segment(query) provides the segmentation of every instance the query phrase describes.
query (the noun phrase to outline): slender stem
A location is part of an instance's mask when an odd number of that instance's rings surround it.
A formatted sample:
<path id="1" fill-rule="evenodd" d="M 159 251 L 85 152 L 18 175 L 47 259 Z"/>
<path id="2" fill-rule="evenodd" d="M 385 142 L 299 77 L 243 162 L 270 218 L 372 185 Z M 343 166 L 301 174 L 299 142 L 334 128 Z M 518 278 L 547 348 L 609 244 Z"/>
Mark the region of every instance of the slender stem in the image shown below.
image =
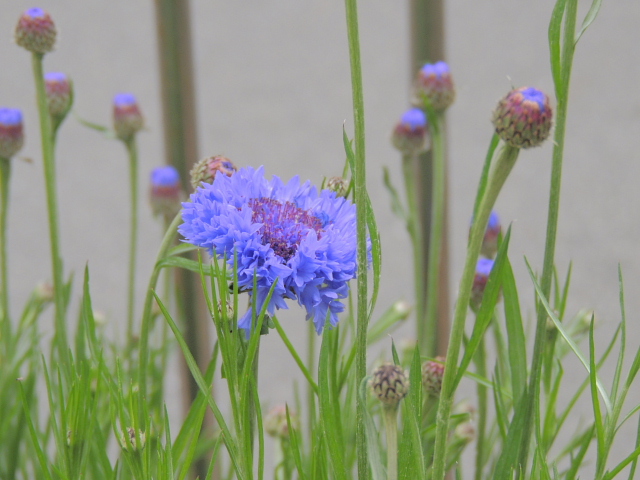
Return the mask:
<path id="1" fill-rule="evenodd" d="M 487 420 L 487 387 L 481 383 L 477 383 L 478 410 L 477 415 L 476 457 L 475 462 L 475 480 L 482 480 L 483 476 L 485 439 Z M 485 339 L 482 338 L 478 347 L 475 360 L 477 370 L 477 374 L 484 378 L 487 376 L 486 365 L 486 356 Z"/>
<path id="2" fill-rule="evenodd" d="M 504 183 L 514 165 L 520 150 L 504 144 L 490 178 L 483 198 L 478 208 L 477 219 L 472 226 L 463 274 L 460 282 L 458 295 L 444 372 L 443 382 L 436 424 L 436 437 L 433 464 L 433 480 L 442 480 L 445 474 L 446 462 L 446 442 L 448 434 L 449 418 L 452 406 L 454 393 L 453 384 L 457 374 L 458 360 L 465 326 L 465 322 L 473 281 L 475 269 L 482 241 L 491 210 Z"/>
<path id="3" fill-rule="evenodd" d="M 126 147 L 129 159 L 130 181 L 130 209 L 130 237 L 129 254 L 128 277 L 127 327 L 127 341 L 130 342 L 133 337 L 133 329 L 135 306 L 135 281 L 138 225 L 138 153 L 135 135 L 125 142 Z"/>
<path id="4" fill-rule="evenodd" d="M 427 338 L 419 339 L 421 350 L 425 353 L 424 346 L 429 346 L 426 350 L 427 355 L 432 357 L 436 355 L 438 336 L 438 307 L 440 279 L 440 258 L 442 249 L 445 203 L 445 160 L 443 123 L 443 114 L 438 112 L 435 116 L 436 124 L 432 126 L 433 161 L 432 166 L 433 174 L 432 185 L 430 237 L 428 247 L 428 268 L 426 292 L 422 291 L 422 295 L 426 294 L 426 317 L 425 321 L 426 329 L 425 334 Z"/>
<path id="5" fill-rule="evenodd" d="M 429 335 L 435 333 L 427 327 L 425 321 L 425 305 L 424 292 L 425 290 L 423 268 L 423 254 L 424 246 L 422 232 L 422 228 L 419 219 L 419 213 L 416 188 L 416 171 L 415 167 L 419 159 L 419 155 L 403 155 L 403 165 L 404 181 L 407 198 L 408 212 L 407 226 L 412 243 L 414 260 L 415 315 L 417 330 L 418 343 L 422 352 L 428 356 L 433 356 L 428 349 L 429 339 Z"/>
<path id="6" fill-rule="evenodd" d="M 383 407 L 383 418 L 385 427 L 387 444 L 387 480 L 397 480 L 398 476 L 398 459 L 397 455 L 398 451 L 397 442 L 397 406 L 393 407 Z"/>
<path id="7" fill-rule="evenodd" d="M 307 384 L 307 410 L 308 420 L 309 444 L 312 444 L 312 440 L 315 423 L 315 398 L 317 394 L 317 386 L 315 390 L 309 381 Z M 317 334 L 313 322 L 308 322 L 308 338 L 307 361 L 306 367 L 308 372 L 315 372 L 315 346 Z"/>
<path id="8" fill-rule="evenodd" d="M 65 317 L 64 286 L 59 243 L 58 211 L 57 204 L 55 162 L 53 136 L 50 116 L 47 103 L 42 62 L 44 54 L 32 53 L 32 63 L 39 114 L 46 194 L 48 213 L 54 295 L 56 340 L 59 358 L 66 366 L 70 365 Z"/>
<path id="9" fill-rule="evenodd" d="M 156 264 L 151 275 L 147 289 L 144 306 L 141 324 L 139 360 L 139 387 L 141 394 L 141 398 L 146 398 L 146 394 L 147 386 L 146 381 L 148 357 L 148 351 L 149 335 L 153 298 L 153 292 L 157 284 L 161 269 L 158 265 L 158 262 L 165 257 L 167 252 L 172 246 L 176 236 L 178 227 L 182 220 L 181 213 L 178 213 L 169 226 L 161 243 L 156 259 Z"/>
<path id="10" fill-rule="evenodd" d="M 357 290 L 358 294 L 357 305 L 357 325 L 356 342 L 357 346 L 356 363 L 356 375 L 355 384 L 359 385 L 366 374 L 366 358 L 368 319 L 367 282 L 368 257 L 367 252 L 367 228 L 366 224 L 367 208 L 365 149 L 364 106 L 358 28 L 357 0 L 345 0 L 346 17 L 349 48 L 354 117 L 355 147 L 355 169 L 354 173 L 355 189 L 355 199 L 357 207 L 357 251 L 358 269 Z M 364 414 L 366 406 L 365 402 L 358 394 L 357 399 L 356 424 L 356 447 L 358 458 L 358 479 L 363 480 L 368 480 L 370 475 L 366 445 Z"/>
<path id="11" fill-rule="evenodd" d="M 0 283 L 1 288 L 0 295 L 0 301 L 2 328 L 1 330 L 5 341 L 9 342 L 11 325 L 10 323 L 9 300 L 8 268 L 7 247 L 6 243 L 7 233 L 7 222 L 9 199 L 9 191 L 11 168 L 10 159 L 0 157 L 0 276 Z"/>
<path id="12" fill-rule="evenodd" d="M 565 16 L 562 68 L 563 74 L 562 85 L 556 86 L 557 98 L 557 109 L 550 187 L 547 227 L 543 268 L 540 284 L 544 295 L 547 299 L 550 295 L 553 274 L 559 209 L 564 144 L 567 114 L 569 87 L 573 56 L 575 46 L 574 39 L 576 23 L 577 5 L 577 0 L 569 0 L 566 7 Z M 540 302 L 538 302 L 536 331 L 529 386 L 529 394 L 524 407 L 527 411 L 523 428 L 523 433 L 518 462 L 522 469 L 526 468 L 534 416 L 533 410 L 539 402 L 540 390 L 540 383 L 542 375 L 543 354 L 545 350 L 547 312 Z"/>

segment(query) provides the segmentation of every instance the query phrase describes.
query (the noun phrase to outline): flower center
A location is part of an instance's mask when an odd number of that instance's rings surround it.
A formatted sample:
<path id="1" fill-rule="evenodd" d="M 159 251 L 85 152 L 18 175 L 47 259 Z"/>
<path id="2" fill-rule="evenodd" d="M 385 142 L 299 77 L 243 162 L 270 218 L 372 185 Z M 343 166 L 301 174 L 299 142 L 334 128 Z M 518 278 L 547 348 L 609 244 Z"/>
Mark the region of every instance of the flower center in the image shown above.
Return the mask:
<path id="1" fill-rule="evenodd" d="M 264 224 L 260 230 L 263 243 L 270 245 L 274 252 L 286 262 L 294 256 L 301 241 L 309 229 L 313 229 L 320 236 L 322 229 L 322 222 L 319 218 L 305 210 L 298 208 L 293 202 L 283 202 L 270 198 L 251 199 L 249 205 L 253 211 L 252 222 Z"/>

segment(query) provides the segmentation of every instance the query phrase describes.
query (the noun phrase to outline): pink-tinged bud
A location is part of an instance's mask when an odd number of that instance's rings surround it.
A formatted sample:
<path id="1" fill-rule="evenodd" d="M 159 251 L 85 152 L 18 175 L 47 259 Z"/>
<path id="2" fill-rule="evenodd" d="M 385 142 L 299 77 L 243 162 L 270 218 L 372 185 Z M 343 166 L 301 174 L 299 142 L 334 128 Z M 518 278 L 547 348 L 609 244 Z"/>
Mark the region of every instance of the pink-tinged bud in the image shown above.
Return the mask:
<path id="1" fill-rule="evenodd" d="M 470 305 L 473 311 L 479 311 L 486 286 L 489 276 L 494 264 L 493 260 L 485 258 L 480 258 L 477 263 L 472 289 L 470 301 Z"/>
<path id="2" fill-rule="evenodd" d="M 154 215 L 163 215 L 166 217 L 174 217 L 180 210 L 183 197 L 179 173 L 173 166 L 157 167 L 152 171 L 151 177 L 150 201 L 152 209 Z"/>
<path id="3" fill-rule="evenodd" d="M 49 14 L 40 8 L 31 8 L 23 13 L 18 22 L 15 32 L 15 40 L 18 45 L 34 53 L 44 54 L 53 50 L 57 34 L 54 22 Z"/>
<path id="4" fill-rule="evenodd" d="M 336 193 L 336 196 L 341 197 L 345 197 L 348 190 L 349 185 L 349 181 L 341 177 L 332 177 L 327 181 L 326 188 Z"/>
<path id="5" fill-rule="evenodd" d="M 414 91 L 412 103 L 418 107 L 422 107 L 424 104 L 423 96 L 428 98 L 434 110 L 439 111 L 443 111 L 451 105 L 455 98 L 455 91 L 449 67 L 446 62 L 440 61 L 434 64 L 425 64 L 420 70 L 414 87 Z"/>
<path id="6" fill-rule="evenodd" d="M 373 392 L 377 397 L 386 407 L 397 408 L 400 401 L 405 397 L 408 392 L 409 386 L 409 382 L 408 377 L 404 370 L 399 366 L 391 364 L 383 364 L 374 371 L 371 386 Z"/>
<path id="7" fill-rule="evenodd" d="M 278 405 L 273 407 L 265 417 L 264 426 L 265 431 L 272 437 L 287 440 L 290 436 L 289 426 L 287 422 L 287 409 L 286 405 Z M 299 419 L 295 412 L 289 409 L 289 416 L 292 427 L 297 430 L 299 427 Z"/>
<path id="8" fill-rule="evenodd" d="M 548 137 L 552 124 L 553 115 L 548 96 L 539 90 L 529 87 L 524 87 L 510 91 L 498 104 L 493 113 L 492 122 L 499 137 L 506 143 L 513 147 L 520 148 L 528 148 L 538 146 Z"/>
<path id="9" fill-rule="evenodd" d="M 22 148 L 24 141 L 22 114 L 21 110 L 8 108 L 0 108 L 0 158 L 8 159 L 12 157 Z"/>
<path id="10" fill-rule="evenodd" d="M 73 86 L 71 80 L 64 73 L 56 72 L 51 72 L 44 75 L 48 109 L 53 121 L 59 123 L 65 118 L 71 107 L 73 99 Z"/>
<path id="11" fill-rule="evenodd" d="M 499 217 L 495 211 L 492 211 L 490 215 L 483 239 L 480 253 L 483 256 L 491 259 L 494 258 L 498 250 L 498 241 L 502 231 Z M 473 224 L 473 218 L 471 221 L 471 227 Z"/>
<path id="12" fill-rule="evenodd" d="M 194 165 L 190 173 L 191 177 L 191 183 L 194 189 L 201 185 L 202 182 L 212 184 L 216 174 L 219 172 L 225 175 L 230 176 L 237 171 L 237 167 L 227 158 L 221 155 L 217 155 L 200 160 Z"/>
<path id="13" fill-rule="evenodd" d="M 445 357 L 436 357 L 436 361 L 427 361 L 422 366 L 422 384 L 427 394 L 433 397 L 439 397 L 442 388 L 442 384 L 444 373 L 444 367 Z"/>
<path id="14" fill-rule="evenodd" d="M 408 155 L 420 153 L 430 148 L 430 137 L 428 129 L 426 116 L 422 110 L 418 108 L 412 108 L 404 113 L 393 131 L 391 139 L 393 145 L 401 152 Z"/>
<path id="15" fill-rule="evenodd" d="M 144 120 L 134 95 L 129 93 L 123 93 L 115 96 L 113 102 L 113 115 L 114 129 L 118 138 L 126 142 L 132 139 L 135 134 L 144 127 Z"/>

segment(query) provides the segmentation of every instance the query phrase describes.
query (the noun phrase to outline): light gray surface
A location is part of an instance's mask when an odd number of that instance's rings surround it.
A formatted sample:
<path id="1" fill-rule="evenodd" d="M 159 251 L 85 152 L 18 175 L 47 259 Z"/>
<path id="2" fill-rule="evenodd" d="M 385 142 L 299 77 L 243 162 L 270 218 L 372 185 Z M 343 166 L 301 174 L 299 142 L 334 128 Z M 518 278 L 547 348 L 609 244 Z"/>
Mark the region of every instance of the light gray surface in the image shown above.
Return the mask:
<path id="1" fill-rule="evenodd" d="M 268 173 L 287 178 L 296 173 L 319 184 L 323 175 L 338 175 L 343 163 L 342 122 L 352 132 L 350 80 L 342 1 L 219 2 L 192 1 L 200 155 L 224 153 L 239 165 L 266 165 Z M 617 266 L 620 261 L 625 275 L 631 346 L 635 347 L 640 330 L 635 313 L 639 308 L 640 260 L 637 249 L 640 224 L 638 179 L 640 142 L 640 63 L 638 59 L 640 2 L 619 0 L 603 4 L 601 14 L 578 45 L 572 83 L 556 262 L 563 273 L 573 259 L 574 273 L 568 312 L 584 307 L 594 308 L 600 323 L 598 338 L 601 349 L 619 320 Z M 452 297 L 460 274 L 474 190 L 491 134 L 490 113 L 497 100 L 513 86 L 531 85 L 553 92 L 545 38 L 553 1 L 521 2 L 509 0 L 479 2 L 447 1 L 447 52 L 459 95 L 449 114 L 449 178 Z M 76 113 L 98 123 L 110 123 L 110 100 L 115 93 L 129 91 L 137 95 L 149 128 L 139 136 L 143 193 L 147 187 L 147 171 L 163 162 L 153 3 L 149 1 L 80 2 L 47 0 L 39 5 L 51 12 L 60 32 L 57 51 L 46 57 L 45 71 L 65 71 L 75 80 Z M 113 331 L 122 332 L 125 316 L 126 254 L 128 234 L 128 171 L 123 147 L 68 119 L 61 132 L 58 159 L 61 224 L 65 269 L 81 276 L 85 262 L 89 261 L 95 307 L 106 312 Z M 392 126 L 407 106 L 408 68 L 407 2 L 372 0 L 359 3 L 367 130 L 368 183 L 382 234 L 384 260 L 380 310 L 398 298 L 411 298 L 409 244 L 403 224 L 392 215 L 382 183 L 381 166 L 388 165 L 400 186 L 399 157 L 387 141 Z M 0 9 L 0 105 L 24 108 L 27 140 L 22 156 L 35 159 L 32 164 L 15 161 L 12 182 L 9 242 L 13 309 L 15 313 L 35 284 L 50 276 L 49 249 L 36 114 L 28 54 L 10 41 L 19 12 L 34 5 L 21 0 L 3 1 Z M 551 147 L 550 141 L 542 148 L 523 152 L 497 204 L 504 223 L 513 222 L 511 257 L 521 291 L 524 315 L 532 317 L 533 295 L 523 259 L 526 254 L 535 269 L 541 269 L 545 230 Z M 290 377 L 301 378 L 275 334 L 262 343 L 261 397 L 271 404 L 293 400 Z M 137 293 L 141 300 L 161 233 L 143 201 Z M 280 318 L 297 345 L 303 348 L 306 331 L 301 310 L 294 306 Z M 569 384 L 582 380 L 584 372 L 574 363 L 566 376 Z M 630 435 L 616 458 L 632 449 Z M 396 341 L 411 335 L 411 328 L 393 335 Z M 583 418 L 592 415 L 585 404 Z"/>

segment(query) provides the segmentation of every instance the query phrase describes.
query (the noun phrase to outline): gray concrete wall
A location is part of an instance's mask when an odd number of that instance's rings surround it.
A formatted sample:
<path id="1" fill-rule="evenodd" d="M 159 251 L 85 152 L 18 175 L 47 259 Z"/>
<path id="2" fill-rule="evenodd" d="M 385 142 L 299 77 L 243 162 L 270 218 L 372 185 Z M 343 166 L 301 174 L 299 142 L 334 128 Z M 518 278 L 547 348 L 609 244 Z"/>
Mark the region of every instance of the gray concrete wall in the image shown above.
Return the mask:
<path id="1" fill-rule="evenodd" d="M 350 79 L 342 1 L 301 2 L 292 0 L 228 2 L 192 1 L 200 155 L 223 153 L 239 165 L 265 165 L 268 173 L 287 178 L 296 173 L 315 182 L 341 171 L 344 157 L 341 134 L 343 120 L 352 132 Z M 630 346 L 637 346 L 640 272 L 638 190 L 640 138 L 640 63 L 638 59 L 640 3 L 630 0 L 603 3 L 601 14 L 581 41 L 576 52 L 569 114 L 556 264 L 562 272 L 573 259 L 574 273 L 568 312 L 593 307 L 599 320 L 598 345 L 601 349 L 619 321 L 617 267 L 620 261 L 626 280 Z M 513 86 L 532 85 L 552 93 L 546 38 L 552 0 L 474 2 L 451 0 L 447 3 L 447 53 L 459 94 L 449 113 L 449 180 L 452 298 L 461 272 L 473 196 L 491 133 L 490 114 L 497 100 Z M 110 123 L 110 104 L 113 94 L 129 90 L 137 95 L 149 128 L 139 136 L 143 190 L 147 189 L 147 173 L 163 161 L 153 2 L 119 0 L 85 2 L 43 0 L 39 5 L 52 13 L 60 32 L 57 51 L 46 57 L 46 71 L 64 71 L 75 80 L 76 113 L 98 123 Z M 71 117 L 61 131 L 58 155 L 61 226 L 65 269 L 81 276 L 85 262 L 90 262 L 94 307 L 106 312 L 113 331 L 121 335 L 125 317 L 126 258 L 128 231 L 128 171 L 123 146 L 81 126 Z M 392 127 L 407 105 L 409 71 L 407 2 L 372 0 L 359 3 L 367 130 L 368 184 L 382 233 L 384 259 L 380 311 L 399 298 L 411 299 L 409 244 L 402 222 L 393 216 L 382 183 L 382 165 L 390 167 L 397 185 L 401 182 L 399 157 L 387 141 Z M 4 0 L 0 6 L 0 105 L 24 108 L 27 140 L 22 156 L 34 162 L 14 161 L 9 240 L 13 312 L 17 311 L 33 286 L 50 275 L 49 247 L 38 134 L 29 55 L 10 41 L 19 12 L 35 5 L 22 0 Z M 533 317 L 533 293 L 523 257 L 541 270 L 550 172 L 551 141 L 541 148 L 523 153 L 497 204 L 503 223 L 513 222 L 511 257 L 521 291 L 524 315 Z M 270 335 L 262 344 L 261 386 L 265 403 L 292 402 L 291 377 L 302 380 L 276 335 Z M 137 293 L 141 299 L 162 231 L 143 203 Z M 280 317 L 296 344 L 304 349 L 306 331 L 303 312 L 294 306 Z M 575 362 L 566 374 L 569 385 L 582 380 L 584 373 Z M 631 450 L 631 430 L 617 458 Z M 397 340 L 413 335 L 408 327 L 393 336 Z M 592 416 L 587 403 L 581 411 L 583 420 Z"/>

